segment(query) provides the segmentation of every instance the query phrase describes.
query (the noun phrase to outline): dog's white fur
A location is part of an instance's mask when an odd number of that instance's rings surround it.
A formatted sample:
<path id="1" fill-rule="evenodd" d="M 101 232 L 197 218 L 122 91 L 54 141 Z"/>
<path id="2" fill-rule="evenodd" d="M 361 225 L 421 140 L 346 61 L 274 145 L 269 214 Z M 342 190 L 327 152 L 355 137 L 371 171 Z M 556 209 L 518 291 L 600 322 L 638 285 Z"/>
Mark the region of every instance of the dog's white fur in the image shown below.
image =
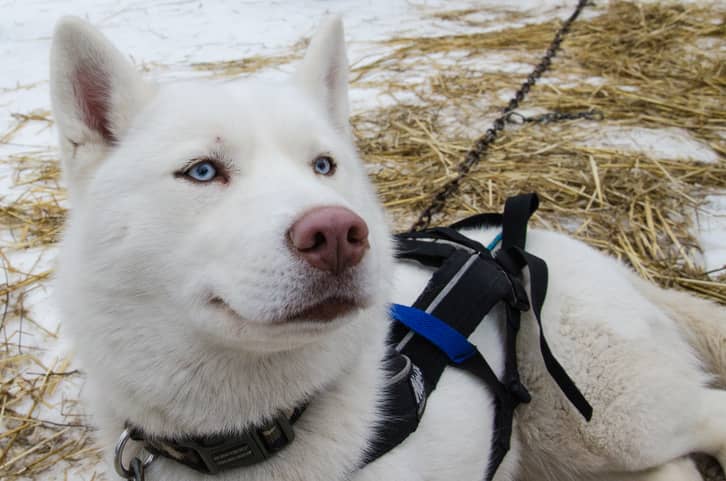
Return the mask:
<path id="1" fill-rule="evenodd" d="M 98 32 L 79 19 L 66 18 L 57 25 L 51 55 L 52 103 L 59 130 L 64 170 L 72 202 L 57 274 L 58 298 L 64 322 L 88 376 L 87 395 L 104 444 L 111 445 L 128 419 L 148 432 L 166 436 L 211 433 L 242 428 L 310 399 L 309 407 L 295 427 L 297 438 L 286 450 L 263 464 L 207 478 L 163 458 L 155 462 L 147 473 L 149 481 L 283 481 L 480 480 L 487 466 L 493 421 L 492 398 L 486 388 L 463 372 L 448 368 L 429 403 L 421 427 L 398 448 L 361 470 L 357 469 L 377 419 L 383 379 L 380 367 L 388 325 L 387 302 L 412 302 L 428 279 L 429 273 L 415 264 L 394 264 L 385 218 L 353 145 L 348 125 L 347 66 L 340 20 L 328 19 L 312 41 L 298 74 L 283 85 L 246 81 L 241 85 L 192 83 L 159 86 L 141 79 L 131 64 Z M 552 274 L 542 318 L 552 349 L 595 408 L 592 423 L 586 424 L 567 402 L 543 367 L 534 320 L 525 314 L 519 348 L 521 372 L 534 400 L 518 409 L 513 445 L 495 479 L 695 480 L 700 478 L 686 455 L 697 450 L 713 454 L 726 466 L 726 393 L 708 387 L 710 382 L 726 380 L 726 318 L 723 307 L 647 284 L 616 261 L 567 236 L 532 229 L 527 249 L 547 260 Z M 370 250 L 340 283 L 316 271 L 290 253 L 285 234 L 296 218 L 314 206 L 345 206 L 360 215 L 370 228 Z M 292 310 L 335 293 L 355 296 L 362 307 L 332 322 L 277 322 Z M 497 372 L 502 372 L 501 309 L 495 309 L 471 337 Z M 229 183 L 196 184 L 174 175 L 190 160 L 213 156 L 228 165 Z M 335 157 L 338 167 L 334 177 L 316 176 L 310 162 L 322 152 Z M 493 238 L 494 230 L 467 233 L 483 242 Z M 213 295 L 223 298 L 229 309 L 208 303 Z"/>

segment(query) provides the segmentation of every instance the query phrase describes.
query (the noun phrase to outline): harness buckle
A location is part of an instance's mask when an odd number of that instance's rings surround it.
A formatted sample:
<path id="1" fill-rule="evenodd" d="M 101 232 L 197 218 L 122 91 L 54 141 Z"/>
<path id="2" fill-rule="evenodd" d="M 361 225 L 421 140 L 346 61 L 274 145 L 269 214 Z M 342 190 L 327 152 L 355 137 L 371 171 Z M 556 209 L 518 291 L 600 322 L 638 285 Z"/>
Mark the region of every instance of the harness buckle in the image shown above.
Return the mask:
<path id="1" fill-rule="evenodd" d="M 519 279 L 508 273 L 505 273 L 511 287 L 511 293 L 507 301 L 512 308 L 522 312 L 528 311 L 530 308 L 530 302 L 524 287 Z"/>
<path id="2" fill-rule="evenodd" d="M 500 250 L 495 256 L 495 260 L 500 267 L 510 285 L 511 291 L 505 299 L 508 305 L 517 310 L 523 312 L 528 311 L 531 306 L 525 289 L 520 279 L 518 274 L 526 264 L 521 254 L 515 249 Z"/>
<path id="3" fill-rule="evenodd" d="M 518 377 L 508 382 L 506 388 L 510 395 L 516 400 L 518 404 L 522 403 L 526 404 L 531 401 L 531 395 L 524 385 L 520 381 Z"/>

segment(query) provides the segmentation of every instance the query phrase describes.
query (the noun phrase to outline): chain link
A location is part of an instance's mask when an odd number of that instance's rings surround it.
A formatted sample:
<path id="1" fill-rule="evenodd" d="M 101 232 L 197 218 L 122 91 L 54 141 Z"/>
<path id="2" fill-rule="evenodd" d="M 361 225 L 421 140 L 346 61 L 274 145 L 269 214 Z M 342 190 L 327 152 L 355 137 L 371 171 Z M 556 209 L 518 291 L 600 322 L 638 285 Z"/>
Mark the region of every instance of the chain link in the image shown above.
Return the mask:
<path id="1" fill-rule="evenodd" d="M 558 30 L 544 56 L 528 76 L 500 115 L 482 137 L 478 139 L 467 153 L 463 161 L 458 165 L 456 176 L 445 184 L 434 196 L 430 204 L 421 214 L 411 228 L 412 231 L 422 230 L 429 226 L 433 216 L 441 212 L 446 202 L 458 189 L 462 181 L 468 174 L 474 165 L 478 163 L 491 145 L 497 138 L 511 116 L 539 79 L 550 67 L 552 60 L 556 55 L 565 36 L 569 32 L 572 25 L 586 5 L 589 0 L 578 0 L 578 4 L 571 15 Z"/>
<path id="2" fill-rule="evenodd" d="M 604 115 L 602 111 L 595 109 L 591 109 L 593 110 L 570 112 L 555 111 L 528 117 L 516 112 L 510 112 L 506 118 L 507 123 L 513 124 L 536 123 L 544 124 L 572 120 L 588 120 L 599 121 L 604 119 Z"/>

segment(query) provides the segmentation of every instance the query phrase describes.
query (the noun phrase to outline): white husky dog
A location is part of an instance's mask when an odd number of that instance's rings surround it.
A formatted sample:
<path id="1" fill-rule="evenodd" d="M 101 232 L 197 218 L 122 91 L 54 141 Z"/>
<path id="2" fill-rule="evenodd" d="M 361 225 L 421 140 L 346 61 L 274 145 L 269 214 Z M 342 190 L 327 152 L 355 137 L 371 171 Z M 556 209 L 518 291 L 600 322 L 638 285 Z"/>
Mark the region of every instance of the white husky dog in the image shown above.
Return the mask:
<path id="1" fill-rule="evenodd" d="M 70 17 L 57 24 L 51 54 L 52 100 L 72 207 L 62 246 L 56 284 L 63 321 L 86 371 L 88 400 L 103 443 L 111 446 L 128 421 L 152 436 L 175 438 L 241 431 L 308 401 L 307 408 L 295 425 L 296 440 L 274 457 L 250 467 L 205 476 L 165 457 L 156 459 L 145 472 L 148 481 L 425 481 L 480 481 L 488 464 L 494 414 L 493 397 L 485 386 L 465 372 L 448 368 L 430 399 L 419 429 L 391 452 L 362 468 L 361 461 L 372 437 L 384 380 L 381 365 L 389 325 L 388 302 L 412 303 L 431 273 L 416 265 L 393 262 L 391 237 L 380 205 L 355 150 L 348 122 L 347 66 L 341 22 L 330 18 L 315 36 L 298 72 L 286 84 L 246 81 L 240 85 L 196 82 L 160 86 L 142 79 L 130 62 L 90 25 Z M 511 450 L 498 470 L 495 480 L 700 480 L 688 454 L 697 451 L 710 453 L 726 466 L 726 393 L 714 387 L 726 380 L 726 318 L 723 307 L 647 284 L 620 263 L 567 236 L 532 229 L 527 249 L 549 262 L 550 283 L 542 317 L 552 349 L 594 407 L 594 418 L 587 424 L 564 397 L 546 371 L 540 354 L 536 322 L 525 313 L 518 355 L 524 382 L 533 394 L 532 403 L 518 407 Z M 497 373 L 502 373 L 501 311 L 495 308 L 471 338 Z M 496 234 L 492 229 L 467 233 L 485 243 Z"/>

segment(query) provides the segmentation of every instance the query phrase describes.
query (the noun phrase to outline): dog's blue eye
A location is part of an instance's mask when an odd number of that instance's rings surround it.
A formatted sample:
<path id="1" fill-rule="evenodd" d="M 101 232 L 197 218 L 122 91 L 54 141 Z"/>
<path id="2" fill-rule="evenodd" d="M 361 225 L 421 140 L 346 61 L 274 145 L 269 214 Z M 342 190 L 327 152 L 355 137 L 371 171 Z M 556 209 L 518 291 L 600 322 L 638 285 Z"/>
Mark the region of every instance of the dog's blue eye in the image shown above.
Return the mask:
<path id="1" fill-rule="evenodd" d="M 322 155 L 324 156 L 319 156 L 313 161 L 313 166 L 315 173 L 328 176 L 333 174 L 335 170 L 335 164 L 332 158 L 328 156 Z"/>
<path id="2" fill-rule="evenodd" d="M 198 163 L 194 165 L 184 173 L 194 180 L 201 182 L 209 182 L 217 177 L 217 170 L 215 166 L 211 162 L 207 161 L 203 161 Z"/>

